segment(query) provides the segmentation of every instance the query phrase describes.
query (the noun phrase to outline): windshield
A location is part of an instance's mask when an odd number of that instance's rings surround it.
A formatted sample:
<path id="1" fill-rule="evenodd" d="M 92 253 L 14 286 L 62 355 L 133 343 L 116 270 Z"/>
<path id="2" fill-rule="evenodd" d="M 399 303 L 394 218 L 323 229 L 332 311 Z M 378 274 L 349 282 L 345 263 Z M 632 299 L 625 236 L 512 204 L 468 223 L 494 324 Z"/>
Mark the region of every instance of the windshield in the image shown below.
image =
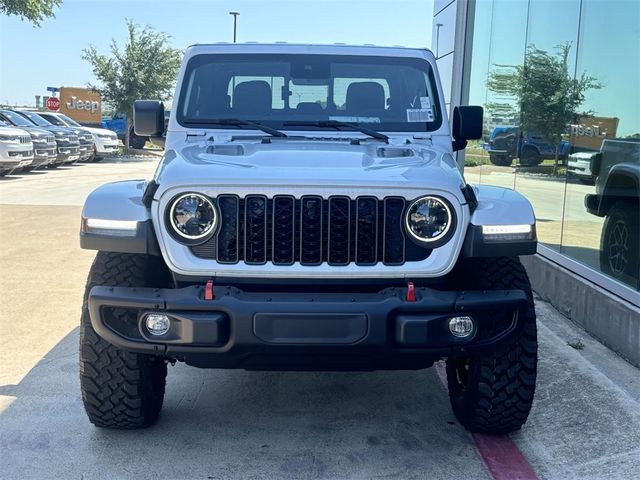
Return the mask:
<path id="1" fill-rule="evenodd" d="M 42 126 L 44 127 L 53 125 L 51 123 L 46 120 L 36 113 L 35 112 L 27 111 L 21 111 L 19 112 L 22 116 L 26 117 L 38 126 Z"/>
<path id="2" fill-rule="evenodd" d="M 77 122 L 64 114 L 60 114 L 56 116 L 61 119 L 67 126 L 73 126 L 80 127 L 83 125 L 81 125 Z"/>
<path id="3" fill-rule="evenodd" d="M 11 111 L 5 110 L 0 110 L 0 115 L 8 120 L 12 124 L 16 126 L 33 127 L 33 123 L 28 120 L 20 115 Z"/>
<path id="4" fill-rule="evenodd" d="M 42 113 L 40 116 L 51 123 L 51 124 L 62 127 L 67 127 L 67 125 L 64 121 L 64 120 L 55 115 L 51 115 L 47 113 Z"/>
<path id="5" fill-rule="evenodd" d="M 332 55 L 279 55 L 257 54 L 227 55 L 208 54 L 194 56 L 187 65 L 176 114 L 178 122 L 184 126 L 207 127 L 207 120 L 211 120 L 210 128 L 238 128 L 231 125 L 221 125 L 214 120 L 231 118 L 256 122 L 278 129 L 297 130 L 311 130 L 321 128 L 331 128 L 327 120 L 357 124 L 379 131 L 413 132 L 434 131 L 441 125 L 442 119 L 434 77 L 428 62 L 418 58 Z M 307 122 L 294 127 L 291 122 Z"/>

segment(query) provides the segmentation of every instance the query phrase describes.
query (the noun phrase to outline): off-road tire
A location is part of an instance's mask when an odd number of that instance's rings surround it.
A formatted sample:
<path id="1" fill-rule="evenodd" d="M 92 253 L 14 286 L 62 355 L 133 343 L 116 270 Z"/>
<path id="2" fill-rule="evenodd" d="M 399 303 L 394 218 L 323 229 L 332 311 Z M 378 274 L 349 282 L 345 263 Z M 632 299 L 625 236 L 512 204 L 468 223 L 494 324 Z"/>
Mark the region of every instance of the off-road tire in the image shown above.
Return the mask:
<path id="1" fill-rule="evenodd" d="M 143 149 L 146 143 L 147 139 L 146 137 L 142 137 L 135 134 L 135 133 L 131 132 L 130 135 L 129 140 L 129 144 L 130 148 L 137 149 Z"/>
<path id="2" fill-rule="evenodd" d="M 517 258 L 502 257 L 494 258 L 469 259 L 461 264 L 455 273 L 458 284 L 467 290 L 489 290 L 520 289 L 527 293 L 528 305 L 525 317 L 518 320 L 524 323 L 517 336 L 509 343 L 489 355 L 469 358 L 448 358 L 446 366 L 450 402 L 455 415 L 462 425 L 472 432 L 491 434 L 505 434 L 518 430 L 526 421 L 531 408 L 535 390 L 537 361 L 536 317 L 529 279 L 523 266 Z"/>
<path id="3" fill-rule="evenodd" d="M 498 154 L 490 152 L 489 153 L 489 159 L 492 164 L 498 166 L 511 166 L 512 162 L 512 158 L 510 157 L 506 154 Z"/>
<path id="4" fill-rule="evenodd" d="M 618 200 L 607 213 L 602 231 L 600 254 L 600 267 L 603 272 L 617 279 L 634 287 L 640 286 L 640 254 L 639 250 L 640 240 L 640 233 L 639 204 L 640 200 Z"/>
<path id="5" fill-rule="evenodd" d="M 542 163 L 543 159 L 539 153 L 535 150 L 531 148 L 528 148 L 523 150 L 520 158 L 520 162 L 521 166 L 528 167 L 533 167 L 538 166 Z"/>
<path id="6" fill-rule="evenodd" d="M 92 287 L 98 285 L 132 287 L 161 287 L 166 281 L 166 270 L 159 259 L 144 255 L 104 252 L 99 252 L 92 265 L 87 282 L 82 310 L 80 333 L 80 381 L 82 397 L 85 409 L 91 423 L 98 427 L 122 429 L 134 429 L 150 426 L 157 420 L 163 403 L 167 367 L 165 359 L 156 356 L 132 353 L 121 350 L 98 336 L 92 327 L 88 307 L 87 298 Z"/>

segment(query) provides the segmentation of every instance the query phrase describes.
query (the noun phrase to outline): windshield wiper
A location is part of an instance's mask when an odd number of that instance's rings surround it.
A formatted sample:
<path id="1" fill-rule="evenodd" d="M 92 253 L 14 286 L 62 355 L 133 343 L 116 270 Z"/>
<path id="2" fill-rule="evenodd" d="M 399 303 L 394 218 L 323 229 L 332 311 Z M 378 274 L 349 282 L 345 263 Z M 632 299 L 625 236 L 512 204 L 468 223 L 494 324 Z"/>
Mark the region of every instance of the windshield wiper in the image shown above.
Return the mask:
<path id="1" fill-rule="evenodd" d="M 245 126 L 260 130 L 274 137 L 287 137 L 286 134 L 278 130 L 253 121 L 231 118 L 227 119 L 189 119 L 184 122 L 188 124 L 208 124 L 213 125 L 236 126 L 240 127 Z"/>
<path id="2" fill-rule="evenodd" d="M 342 122 L 337 120 L 321 120 L 319 121 L 294 121 L 284 122 L 283 125 L 288 126 L 315 126 L 323 128 L 334 128 L 338 130 L 342 128 L 348 128 L 365 134 L 373 138 L 385 141 L 388 141 L 388 136 L 374 130 L 364 127 L 357 123 Z"/>

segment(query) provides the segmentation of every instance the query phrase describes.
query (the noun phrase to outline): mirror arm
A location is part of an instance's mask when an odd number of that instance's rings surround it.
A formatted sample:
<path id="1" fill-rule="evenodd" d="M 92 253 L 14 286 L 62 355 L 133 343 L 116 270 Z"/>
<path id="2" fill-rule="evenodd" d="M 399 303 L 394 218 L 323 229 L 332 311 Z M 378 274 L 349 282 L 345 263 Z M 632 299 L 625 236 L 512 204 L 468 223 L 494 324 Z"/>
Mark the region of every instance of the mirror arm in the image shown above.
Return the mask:
<path id="1" fill-rule="evenodd" d="M 453 151 L 459 151 L 465 149 L 468 143 L 467 140 L 454 139 L 452 142 L 452 147 Z"/>

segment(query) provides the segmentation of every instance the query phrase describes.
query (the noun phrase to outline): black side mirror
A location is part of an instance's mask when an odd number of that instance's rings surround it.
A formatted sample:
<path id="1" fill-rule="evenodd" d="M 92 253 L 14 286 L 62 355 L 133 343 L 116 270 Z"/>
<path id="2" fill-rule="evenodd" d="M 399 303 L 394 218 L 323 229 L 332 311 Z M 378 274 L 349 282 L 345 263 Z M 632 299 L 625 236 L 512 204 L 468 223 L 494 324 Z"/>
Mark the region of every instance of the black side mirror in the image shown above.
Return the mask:
<path id="1" fill-rule="evenodd" d="M 153 137 L 160 136 L 164 133 L 164 103 L 154 100 L 138 100 L 134 102 L 133 117 L 134 131 L 136 135 Z"/>
<path id="2" fill-rule="evenodd" d="M 453 149 L 456 151 L 464 149 L 467 144 L 467 140 L 477 139 L 481 139 L 483 134 L 483 108 L 480 106 L 459 106 L 454 108 L 452 122 Z"/>
<path id="3" fill-rule="evenodd" d="M 595 177 L 599 175 L 602 163 L 602 152 L 598 152 L 591 157 L 590 164 L 590 169 L 593 176 Z"/>

